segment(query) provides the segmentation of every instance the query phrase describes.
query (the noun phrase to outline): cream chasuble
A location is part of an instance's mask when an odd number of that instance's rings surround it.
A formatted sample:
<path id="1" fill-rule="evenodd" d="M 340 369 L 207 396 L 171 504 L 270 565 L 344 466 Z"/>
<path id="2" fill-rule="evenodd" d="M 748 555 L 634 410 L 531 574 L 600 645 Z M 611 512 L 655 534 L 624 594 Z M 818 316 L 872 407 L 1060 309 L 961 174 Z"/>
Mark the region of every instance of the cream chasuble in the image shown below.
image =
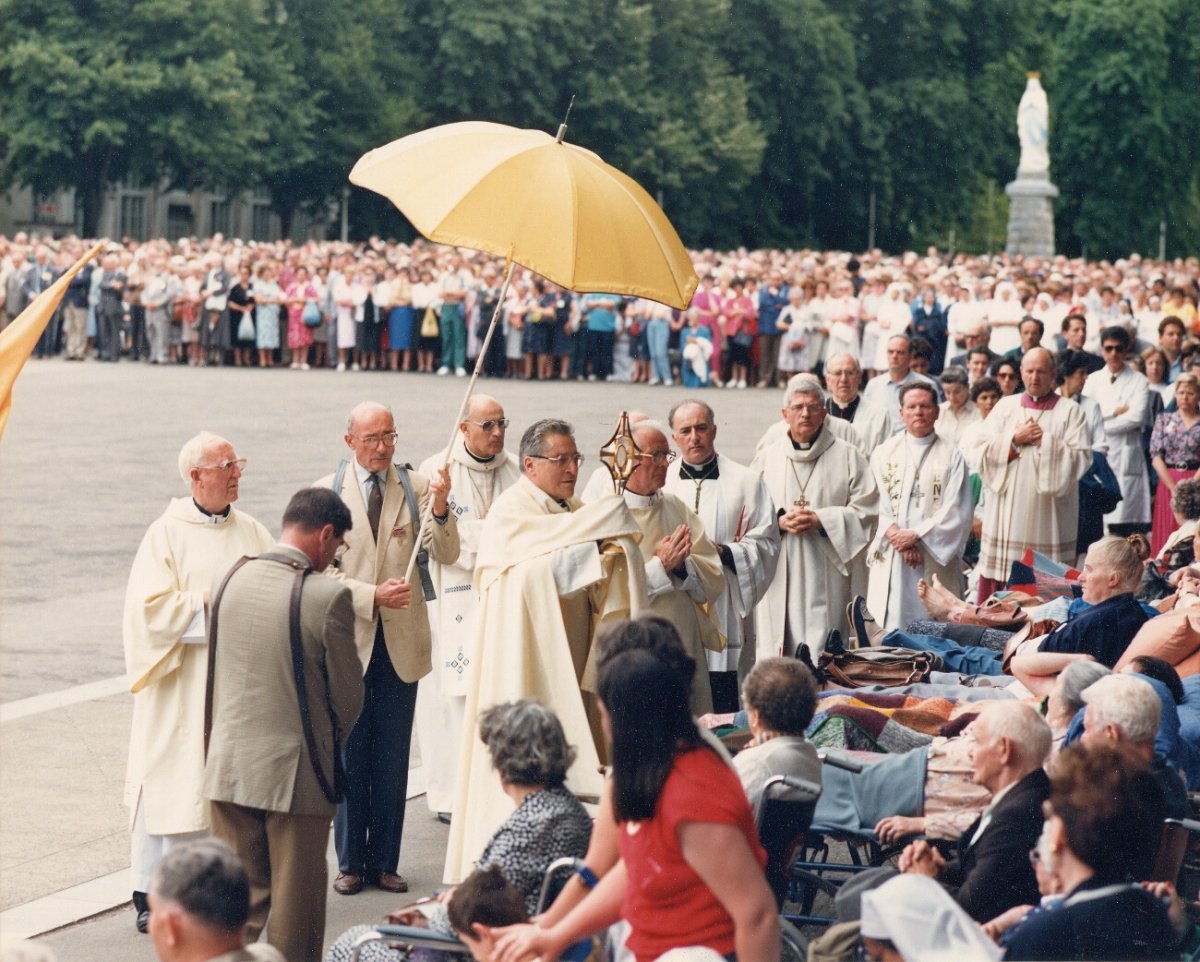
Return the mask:
<path id="1" fill-rule="evenodd" d="M 709 671 L 737 671 L 745 647 L 751 664 L 754 656 L 754 610 L 774 577 L 780 549 L 780 537 L 773 503 L 760 474 L 721 455 L 716 455 L 718 474 L 717 478 L 702 480 L 680 477 L 681 461 L 669 468 L 664 490 L 675 495 L 698 515 L 710 540 L 728 547 L 734 562 L 734 571 L 722 566 L 724 587 L 715 604 L 717 626 L 726 640 L 726 650 L 705 652 Z"/>
<path id="2" fill-rule="evenodd" d="M 639 546 L 644 560 L 648 601 L 644 613 L 661 616 L 674 624 L 688 653 L 696 662 L 696 670 L 693 675 L 690 699 L 693 714 L 698 716 L 713 711 L 708 675 L 706 652 L 723 650 L 724 644 L 717 623 L 714 603 L 724 589 L 721 561 L 700 520 L 678 497 L 661 491 L 647 497 L 625 490 L 624 499 L 643 533 Z M 683 564 L 686 575 L 683 579 L 667 571 L 655 552 L 660 541 L 674 531 L 681 524 L 687 524 L 692 538 L 692 552 Z"/>
<path id="3" fill-rule="evenodd" d="M 1093 462 L 1085 418 L 1080 406 L 1053 394 L 1036 403 L 1023 394 L 1001 398 L 983 424 L 979 449 L 979 474 L 986 491 L 979 571 L 983 576 L 1007 583 L 1012 564 L 1028 547 L 1064 564 L 1074 562 L 1078 520 L 1078 482 Z M 1013 432 L 1028 420 L 1035 420 L 1044 431 L 1040 447 L 1022 446 L 1018 457 L 1010 458 Z M 1042 410 L 1026 406 L 1035 403 L 1055 405 Z"/>
<path id="4" fill-rule="evenodd" d="M 905 629 L 912 621 L 928 616 L 917 594 L 917 582 L 936 574 L 942 584 L 957 595 L 960 591 L 962 569 L 961 558 L 974 513 L 965 459 L 952 443 L 932 433 L 925 438 L 914 438 L 906 432 L 889 439 L 871 457 L 871 469 L 880 492 L 878 530 L 866 556 L 870 572 L 867 608 L 886 630 Z M 910 568 L 884 535 L 893 523 L 918 535 L 922 564 Z"/>
<path id="5" fill-rule="evenodd" d="M 474 673 L 468 676 L 462 739 L 459 746 L 454 815 L 450 830 L 445 867 L 446 881 L 457 881 L 469 874 L 488 839 L 512 810 L 476 728 L 479 712 L 492 705 L 526 697 L 536 698 L 556 712 L 578 756 L 566 779 L 568 788 L 579 795 L 599 796 L 601 784 L 600 756 L 584 704 L 582 689 L 593 691 L 595 670 L 590 657 L 593 634 L 604 621 L 640 615 L 646 604 L 644 563 L 637 544 L 642 533 L 622 499 L 611 495 L 585 506 L 573 498 L 564 508 L 523 477 L 494 501 L 480 536 L 474 580 L 480 595 L 475 631 L 466 654 Z"/>
<path id="6" fill-rule="evenodd" d="M 203 723 L 208 651 L 204 597 L 218 579 L 243 555 L 257 555 L 269 549 L 275 541 L 263 524 L 231 507 L 225 519 L 204 515 L 189 497 L 172 500 L 163 514 L 150 525 L 135 556 L 125 596 L 123 631 L 126 670 L 134 705 L 124 797 L 132 821 L 141 792 L 147 833 L 157 836 L 203 831 L 209 828 L 207 805 L 201 797 L 203 774 Z"/>
<path id="7" fill-rule="evenodd" d="M 517 481 L 522 473 L 515 457 L 504 451 L 485 463 L 471 457 L 460 433 L 451 449 L 449 467 L 451 486 L 448 509 L 455 515 L 459 539 L 459 557 L 453 565 L 430 561 L 430 572 L 437 598 L 425 604 L 431 628 L 432 671 L 419 681 L 416 711 L 416 727 L 425 778 L 426 802 L 431 812 L 453 812 L 455 777 L 468 675 L 467 652 L 477 608 L 477 595 L 473 584 L 475 563 L 483 522 L 496 497 Z M 441 450 L 420 465 L 417 472 L 433 478 L 443 462 Z"/>
<path id="8" fill-rule="evenodd" d="M 847 639 L 849 628 L 844 611 L 852 595 L 851 577 L 855 562 L 862 563 L 864 552 L 873 535 L 878 511 L 878 492 L 866 458 L 851 444 L 834 437 L 828 417 L 809 450 L 796 450 L 787 431 L 764 449 L 754 466 L 759 468 L 778 512 L 788 510 L 801 499 L 819 516 L 823 531 L 812 530 L 801 535 L 783 534 L 781 551 L 775 577 L 756 611 L 757 657 L 794 654 L 799 644 L 807 644 L 814 662 L 823 650 L 829 632 L 836 627 Z"/>

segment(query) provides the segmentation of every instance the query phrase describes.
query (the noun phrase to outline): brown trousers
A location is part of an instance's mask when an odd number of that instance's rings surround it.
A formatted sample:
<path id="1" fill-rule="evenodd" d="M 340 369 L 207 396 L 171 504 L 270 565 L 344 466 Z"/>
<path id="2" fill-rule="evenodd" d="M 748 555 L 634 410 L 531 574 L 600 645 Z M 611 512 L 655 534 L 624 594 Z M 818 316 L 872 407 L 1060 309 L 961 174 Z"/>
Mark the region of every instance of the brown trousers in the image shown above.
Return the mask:
<path id="1" fill-rule="evenodd" d="M 255 941 L 266 926 L 267 940 L 291 962 L 322 962 L 328 880 L 326 855 L 331 816 L 297 815 L 260 810 L 225 802 L 211 802 L 211 817 L 214 835 L 228 844 L 240 857 L 250 878 L 250 911 L 246 939 Z"/>

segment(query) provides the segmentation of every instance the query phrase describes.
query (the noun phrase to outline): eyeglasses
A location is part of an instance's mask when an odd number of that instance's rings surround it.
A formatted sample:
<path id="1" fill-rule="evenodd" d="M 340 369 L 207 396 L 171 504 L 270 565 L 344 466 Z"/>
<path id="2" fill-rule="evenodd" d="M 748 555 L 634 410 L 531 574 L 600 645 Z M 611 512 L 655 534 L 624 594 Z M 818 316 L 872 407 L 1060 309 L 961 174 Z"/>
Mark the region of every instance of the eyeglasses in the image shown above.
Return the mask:
<path id="1" fill-rule="evenodd" d="M 346 554 L 350 548 L 350 546 L 347 542 L 343 541 L 334 552 L 334 559 L 340 561 Z"/>
<path id="2" fill-rule="evenodd" d="M 553 457 L 538 455 L 527 455 L 536 459 L 545 460 L 557 466 L 560 470 L 571 464 L 577 467 L 584 463 L 585 457 L 581 454 L 576 453 L 574 454 L 566 454 Z"/>
<path id="3" fill-rule="evenodd" d="M 824 404 L 799 404 L 789 406 L 788 411 L 796 413 L 805 413 L 814 414 L 825 410 Z"/>
<path id="4" fill-rule="evenodd" d="M 247 459 L 241 459 L 227 460 L 211 465 L 197 465 L 195 470 L 216 470 L 226 474 L 235 468 L 240 471 L 244 471 L 247 463 Z"/>
<path id="5" fill-rule="evenodd" d="M 481 421 L 466 419 L 466 423 L 474 425 L 489 433 L 498 427 L 502 430 L 506 429 L 510 423 L 510 419 L 506 418 L 492 419 Z"/>
<path id="6" fill-rule="evenodd" d="M 396 443 L 398 436 L 398 432 L 394 431 L 378 435 L 357 436 L 357 440 L 370 447 L 374 447 L 382 443 L 387 446 L 391 446 Z"/>
<path id="7" fill-rule="evenodd" d="M 1104 353 L 1117 352 L 1122 350 L 1121 346 L 1116 344 L 1106 344 L 1101 346 Z"/>
<path id="8" fill-rule="evenodd" d="M 640 460 L 647 460 L 658 466 L 671 463 L 677 456 L 674 451 L 661 451 L 652 453 L 640 452 L 634 456 Z"/>

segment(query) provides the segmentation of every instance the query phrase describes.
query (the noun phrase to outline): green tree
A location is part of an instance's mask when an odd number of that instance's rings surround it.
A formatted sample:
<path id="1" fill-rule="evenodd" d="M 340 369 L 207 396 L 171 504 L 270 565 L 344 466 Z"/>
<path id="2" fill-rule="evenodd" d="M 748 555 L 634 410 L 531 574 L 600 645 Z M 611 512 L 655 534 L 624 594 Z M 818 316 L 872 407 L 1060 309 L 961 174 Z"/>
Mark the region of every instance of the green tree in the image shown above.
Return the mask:
<path id="1" fill-rule="evenodd" d="M 111 0 L 3 0 L 0 11 L 0 149 L 0 165 L 7 180 L 45 189 L 75 188 L 82 202 L 85 234 L 95 235 L 105 186 L 130 176 L 146 183 L 164 178 L 173 185 L 245 187 L 263 179 L 292 137 L 309 129 L 314 115 L 281 48 L 277 24 L 267 17 L 264 0 L 141 0 L 133 4 Z"/>
<path id="2" fill-rule="evenodd" d="M 1071 252 L 1086 248 L 1089 256 L 1115 257 L 1132 249 L 1157 250 L 1158 222 L 1177 212 L 1195 214 L 1197 170 L 1193 147 L 1185 132 L 1200 125 L 1200 79 L 1195 58 L 1178 49 L 1186 35 L 1177 31 L 1196 27 L 1195 5 L 1184 0 L 1147 0 L 1131 6 L 1114 0 L 1063 0 L 1054 8 L 1062 24 L 1056 59 L 1056 80 L 1051 90 L 1051 163 L 1062 196 L 1056 211 L 1060 245 Z"/>

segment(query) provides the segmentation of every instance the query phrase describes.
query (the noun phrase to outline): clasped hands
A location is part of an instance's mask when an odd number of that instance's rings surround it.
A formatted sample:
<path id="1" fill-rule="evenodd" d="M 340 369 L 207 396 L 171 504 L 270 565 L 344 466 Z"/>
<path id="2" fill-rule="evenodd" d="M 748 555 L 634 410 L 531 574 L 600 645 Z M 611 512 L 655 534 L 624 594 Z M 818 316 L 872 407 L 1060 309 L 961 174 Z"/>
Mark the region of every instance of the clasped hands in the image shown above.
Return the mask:
<path id="1" fill-rule="evenodd" d="M 884 537 L 889 543 L 901 556 L 904 563 L 910 567 L 919 567 L 922 562 L 921 550 L 919 545 L 920 539 L 916 533 L 910 529 L 902 529 L 894 522 L 885 533 Z"/>
<path id="2" fill-rule="evenodd" d="M 945 859 L 937 849 L 925 840 L 917 840 L 905 847 L 899 858 L 897 866 L 901 873 L 925 875 L 936 879 L 947 864 Z"/>
<path id="3" fill-rule="evenodd" d="M 1040 448 L 1043 432 L 1039 424 L 1031 418 L 1028 419 L 1014 431 L 1012 443 L 1017 446 L 1032 446 Z"/>
<path id="4" fill-rule="evenodd" d="M 821 530 L 821 524 L 820 519 L 816 512 L 808 508 L 796 506 L 792 508 L 779 517 L 778 525 L 781 532 L 791 534 L 800 535 L 812 530 Z"/>
<path id="5" fill-rule="evenodd" d="M 658 543 L 655 552 L 667 572 L 673 572 L 684 567 L 684 563 L 690 555 L 692 548 L 692 540 L 689 528 L 686 524 L 681 524 L 670 534 L 665 537 Z"/>

